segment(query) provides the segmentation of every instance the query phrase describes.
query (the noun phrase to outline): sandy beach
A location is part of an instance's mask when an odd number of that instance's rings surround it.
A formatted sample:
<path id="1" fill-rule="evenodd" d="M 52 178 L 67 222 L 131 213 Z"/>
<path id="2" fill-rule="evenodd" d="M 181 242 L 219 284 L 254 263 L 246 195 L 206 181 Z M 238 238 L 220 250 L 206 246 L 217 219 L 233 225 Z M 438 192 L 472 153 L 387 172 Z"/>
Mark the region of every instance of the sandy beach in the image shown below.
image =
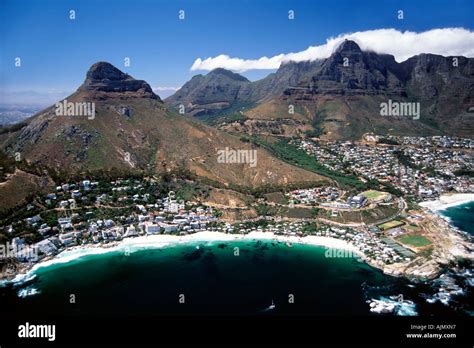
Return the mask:
<path id="1" fill-rule="evenodd" d="M 293 244 L 304 244 L 349 251 L 356 255 L 363 257 L 364 255 L 361 251 L 351 244 L 345 241 L 329 237 L 315 236 L 307 236 L 303 237 L 276 235 L 271 232 L 252 232 L 248 234 L 228 234 L 220 232 L 204 231 L 182 236 L 170 235 L 151 235 L 141 236 L 134 238 L 128 238 L 112 244 L 98 245 L 83 245 L 70 248 L 51 258 L 35 264 L 25 273 L 17 274 L 13 279 L 7 282 L 18 283 L 22 283 L 33 278 L 35 273 L 38 269 L 50 266 L 54 264 L 64 264 L 87 255 L 95 255 L 113 252 L 117 252 L 132 253 L 139 250 L 161 248 L 181 244 L 201 242 L 227 242 L 243 240 L 257 240 L 274 241 Z"/>
<path id="2" fill-rule="evenodd" d="M 430 201 L 427 201 L 419 203 L 420 206 L 427 208 L 434 212 L 446 209 L 455 206 L 467 203 L 474 200 L 474 193 L 457 193 L 455 194 L 447 194 L 441 195 L 439 199 Z"/>

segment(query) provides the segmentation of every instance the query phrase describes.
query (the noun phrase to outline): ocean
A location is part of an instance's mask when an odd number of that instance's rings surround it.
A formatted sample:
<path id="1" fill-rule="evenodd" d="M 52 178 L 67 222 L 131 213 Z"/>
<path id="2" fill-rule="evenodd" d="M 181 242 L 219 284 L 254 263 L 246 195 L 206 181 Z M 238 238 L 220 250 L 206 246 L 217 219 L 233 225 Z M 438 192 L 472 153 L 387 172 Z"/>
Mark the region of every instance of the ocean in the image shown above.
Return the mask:
<path id="1" fill-rule="evenodd" d="M 414 283 L 402 278 L 388 276 L 353 257 L 327 258 L 324 247 L 294 244 L 290 247 L 280 242 L 247 240 L 227 242 L 194 242 L 170 245 L 160 248 L 137 249 L 128 254 L 118 251 L 83 256 L 64 263 L 57 263 L 35 270 L 33 280 L 0 288 L 0 304 L 3 313 L 16 317 L 41 317 L 54 315 L 108 317 L 235 315 L 331 316 L 384 315 L 371 312 L 369 304 L 373 300 L 392 302 L 396 308 L 390 315 L 473 315 L 472 274 L 470 268 L 451 274 L 435 282 Z M 441 212 L 455 225 L 472 234 L 474 202 Z M 448 284 L 452 288 L 449 293 L 440 292 L 440 286 Z M 236 247 L 240 254 L 235 255 Z"/>
<path id="2" fill-rule="evenodd" d="M 474 202 L 468 202 L 468 203 L 447 208 L 447 209 L 440 211 L 441 215 L 448 218 L 451 224 L 455 226 L 461 230 L 466 232 L 474 236 Z"/>

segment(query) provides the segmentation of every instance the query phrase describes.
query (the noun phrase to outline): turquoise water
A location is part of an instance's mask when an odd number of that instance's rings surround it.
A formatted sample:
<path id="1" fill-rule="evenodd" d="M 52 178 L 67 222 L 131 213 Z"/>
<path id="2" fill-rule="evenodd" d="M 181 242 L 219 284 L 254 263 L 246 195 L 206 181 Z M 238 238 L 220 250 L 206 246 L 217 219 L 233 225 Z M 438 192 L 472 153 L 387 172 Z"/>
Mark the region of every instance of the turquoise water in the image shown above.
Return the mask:
<path id="1" fill-rule="evenodd" d="M 10 289 L 8 309 L 17 314 L 26 312 L 30 315 L 55 314 L 88 315 L 132 315 L 255 314 L 279 313 L 287 315 L 298 314 L 344 315 L 369 313 L 365 294 L 371 286 L 391 287 L 400 281 L 384 275 L 379 271 L 353 258 L 328 259 L 324 256 L 325 248 L 303 245 L 294 245 L 290 248 L 282 243 L 249 241 L 228 243 L 199 243 L 136 251 L 127 256 L 122 252 L 116 251 L 104 254 L 83 256 L 66 264 L 55 264 L 36 271 L 37 278 L 24 286 L 39 290 L 39 295 L 18 298 L 15 293 L 18 289 Z M 273 300 L 276 306 L 273 310 L 267 309 Z M 239 248 L 240 256 L 234 256 L 235 247 Z M 179 302 L 180 294 L 184 295 L 185 304 Z M 75 304 L 70 303 L 71 295 L 75 296 Z"/>
<path id="2" fill-rule="evenodd" d="M 470 202 L 468 203 L 448 208 L 440 212 L 444 216 L 449 218 L 451 224 L 457 227 L 461 230 L 469 233 L 474 236 L 474 202 Z"/>
<path id="3" fill-rule="evenodd" d="M 468 277 L 463 277 L 459 283 L 465 291 L 461 297 L 454 298 L 450 307 L 438 303 L 428 304 L 426 300 L 439 290 L 432 284 L 411 284 L 403 279 L 391 277 L 353 258 L 325 258 L 325 247 L 294 244 L 291 249 L 283 243 L 268 241 L 223 242 L 180 244 L 157 249 L 144 249 L 136 251 L 127 256 L 122 250 L 95 255 L 87 255 L 63 264 L 54 264 L 37 270 L 35 279 L 19 286 L 9 286 L 0 290 L 0 305 L 4 313 L 13 316 L 25 317 L 52 315 L 130 317 L 128 316 L 193 315 L 365 315 L 371 314 L 367 300 L 402 294 L 404 298 L 415 302 L 415 313 L 422 315 L 448 315 L 456 312 L 473 313 L 473 294 Z M 440 212 L 450 219 L 452 224 L 469 233 L 474 234 L 473 210 L 474 202 L 458 206 Z M 18 297 L 26 290 L 33 292 L 32 296 Z M 180 295 L 184 295 L 184 303 L 179 303 Z M 276 306 L 273 310 L 269 307 L 273 300 Z M 239 248 L 239 256 L 235 256 L 235 247 Z"/>

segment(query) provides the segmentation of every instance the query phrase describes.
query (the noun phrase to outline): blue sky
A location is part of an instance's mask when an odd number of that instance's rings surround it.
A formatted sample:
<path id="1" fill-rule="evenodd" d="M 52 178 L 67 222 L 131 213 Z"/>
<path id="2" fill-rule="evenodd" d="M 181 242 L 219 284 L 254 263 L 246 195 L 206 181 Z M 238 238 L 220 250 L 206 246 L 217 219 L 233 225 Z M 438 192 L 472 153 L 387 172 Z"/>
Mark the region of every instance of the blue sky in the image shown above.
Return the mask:
<path id="1" fill-rule="evenodd" d="M 311 46 L 324 44 L 326 39 L 343 33 L 385 28 L 420 32 L 436 28 L 461 27 L 473 30 L 474 1 L 468 0 L 410 0 L 338 1 L 296 0 L 289 1 L 269 0 L 237 0 L 227 1 L 195 0 L 191 1 L 137 0 L 75 0 L 0 0 L 0 99 L 0 103 L 11 102 L 15 91 L 31 91 L 53 95 L 73 91 L 83 82 L 87 69 L 96 61 L 108 61 L 136 78 L 146 80 L 153 86 L 180 86 L 194 75 L 203 71 L 190 71 L 192 64 L 198 58 L 214 57 L 221 54 L 248 59 L 301 51 Z M 266 76 L 270 70 L 253 70 L 243 73 L 252 80 Z M 405 18 L 401 21 L 396 19 L 398 9 L 404 10 Z M 14 65 L 15 56 L 21 58 L 22 66 L 17 69 Z M 290 9 L 295 10 L 295 20 L 290 21 L 287 16 Z M 178 20 L 178 10 L 185 10 L 185 20 Z M 124 67 L 124 57 L 131 57 L 131 67 Z M 76 10 L 76 20 L 69 20 L 70 9 Z"/>

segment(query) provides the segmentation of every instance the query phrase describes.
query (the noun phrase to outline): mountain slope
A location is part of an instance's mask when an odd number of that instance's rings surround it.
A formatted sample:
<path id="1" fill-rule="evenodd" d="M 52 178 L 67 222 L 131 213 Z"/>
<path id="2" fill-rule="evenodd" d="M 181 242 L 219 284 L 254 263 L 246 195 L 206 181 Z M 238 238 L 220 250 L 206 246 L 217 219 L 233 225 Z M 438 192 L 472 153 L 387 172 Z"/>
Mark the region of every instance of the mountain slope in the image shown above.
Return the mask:
<path id="1" fill-rule="evenodd" d="M 317 72 L 300 80 L 297 87 L 286 89 L 279 101 L 285 104 L 296 103 L 312 109 L 314 121 L 322 130 L 323 136 L 330 138 L 341 138 L 345 139 L 358 138 L 365 132 L 372 131 L 382 134 L 389 133 L 395 134 L 418 135 L 444 134 L 464 136 L 473 136 L 474 115 L 466 112 L 474 101 L 474 60 L 458 56 L 458 66 L 452 66 L 453 58 L 426 54 L 413 57 L 402 63 L 397 63 L 392 56 L 361 51 L 358 45 L 351 41 L 345 41 L 327 60 L 313 63 L 320 67 Z M 390 100 L 397 102 L 415 102 L 420 104 L 420 116 L 417 121 L 410 117 L 381 117 L 380 112 L 381 104 Z M 347 59 L 348 66 L 344 66 L 344 59 Z"/>
<path id="2" fill-rule="evenodd" d="M 248 102 L 253 99 L 251 95 L 250 81 L 244 77 L 240 75 L 224 69 L 216 69 L 205 75 L 196 75 L 174 94 L 166 99 L 167 103 L 175 107 L 180 105 L 184 105 L 186 113 L 193 116 L 200 116 L 217 112 L 230 107 L 235 103 L 244 102 Z"/>
<path id="3" fill-rule="evenodd" d="M 116 168 L 122 170 L 147 170 L 161 172 L 177 169 L 186 169 L 224 184 L 231 184 L 254 187 L 265 184 L 279 184 L 309 181 L 318 181 L 324 179 L 318 175 L 296 168 L 278 160 L 262 149 L 257 148 L 257 165 L 253 167 L 248 164 L 218 163 L 218 151 L 226 149 L 252 149 L 252 145 L 224 132 L 208 127 L 188 117 L 180 115 L 168 109 L 145 81 L 136 80 L 107 63 L 100 62 L 93 65 L 88 72 L 84 84 L 74 93 L 65 100 L 70 103 L 95 103 L 95 117 L 74 115 L 64 116 L 56 114 L 56 108 L 52 106 L 27 120 L 24 128 L 0 135 L 0 143 L 3 150 L 11 155 L 18 152 L 28 161 L 75 173 L 87 170 L 99 170 Z"/>
<path id="4" fill-rule="evenodd" d="M 369 131 L 397 134 L 418 135 L 446 134 L 450 135 L 469 136 L 474 134 L 474 113 L 467 110 L 474 105 L 474 59 L 462 57 L 446 57 L 429 54 L 421 54 L 398 64 L 392 55 L 363 51 L 354 41 L 346 40 L 326 59 L 302 62 L 287 62 L 282 64 L 276 73 L 271 74 L 262 80 L 246 83 L 245 88 L 246 93 L 239 94 L 239 102 L 258 102 L 253 108 L 241 111 L 240 120 L 224 126 L 227 130 L 267 134 L 292 135 L 313 129 L 313 133 L 320 133 L 324 139 L 354 139 Z M 389 99 L 398 102 L 419 102 L 421 111 L 419 120 L 407 117 L 380 117 L 381 103 L 387 103 Z M 179 97 L 192 105 L 195 101 L 195 96 L 182 90 Z M 206 79 L 195 80 L 195 90 L 207 90 Z M 205 100 L 201 98 L 200 102 L 204 113 L 206 108 Z M 299 112 L 288 113 L 290 106 Z M 213 84 L 213 90 L 219 90 L 220 86 Z M 457 58 L 457 65 L 452 62 Z M 175 101 L 169 98 L 165 101 Z"/>

